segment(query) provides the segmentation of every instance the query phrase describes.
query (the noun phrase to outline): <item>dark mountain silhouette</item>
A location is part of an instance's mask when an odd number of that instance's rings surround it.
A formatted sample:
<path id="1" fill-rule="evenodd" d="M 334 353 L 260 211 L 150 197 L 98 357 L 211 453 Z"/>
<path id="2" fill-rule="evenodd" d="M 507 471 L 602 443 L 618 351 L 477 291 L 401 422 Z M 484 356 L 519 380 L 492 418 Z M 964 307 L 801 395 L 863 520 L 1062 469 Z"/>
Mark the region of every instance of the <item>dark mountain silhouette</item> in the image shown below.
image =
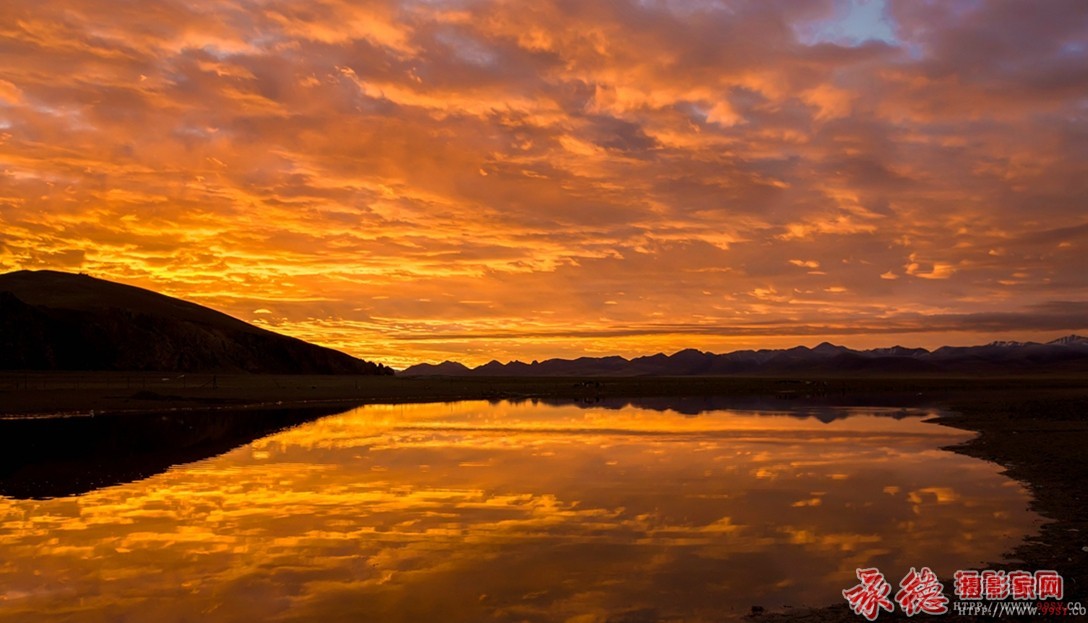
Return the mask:
<path id="1" fill-rule="evenodd" d="M 1088 373 L 1088 337 L 1070 335 L 1044 344 L 1029 342 L 994 342 L 986 345 L 963 347 L 942 347 L 934 351 L 898 346 L 865 350 L 855 350 L 825 342 L 813 348 L 802 346 L 779 350 L 745 350 L 724 354 L 715 354 L 692 349 L 683 350 L 671 355 L 659 354 L 628 359 L 622 357 L 582 358 L 572 360 L 554 359 L 528 364 L 516 361 L 504 365 L 496 360 L 474 369 L 448 362 L 441 364 L 444 372 L 434 372 L 437 367 L 424 364 L 410 367 L 399 374 L 404 376 L 457 375 L 509 377 L 524 376 L 693 376 L 698 375 L 811 376 L 880 376 L 958 374 L 1007 374 Z"/>
<path id="2" fill-rule="evenodd" d="M 105 370 L 204 371 L 303 374 L 392 374 L 391 368 L 269 331 L 205 307 L 147 290 L 81 275 L 52 271 L 19 271 L 0 275 L 0 369 L 47 370 Z"/>

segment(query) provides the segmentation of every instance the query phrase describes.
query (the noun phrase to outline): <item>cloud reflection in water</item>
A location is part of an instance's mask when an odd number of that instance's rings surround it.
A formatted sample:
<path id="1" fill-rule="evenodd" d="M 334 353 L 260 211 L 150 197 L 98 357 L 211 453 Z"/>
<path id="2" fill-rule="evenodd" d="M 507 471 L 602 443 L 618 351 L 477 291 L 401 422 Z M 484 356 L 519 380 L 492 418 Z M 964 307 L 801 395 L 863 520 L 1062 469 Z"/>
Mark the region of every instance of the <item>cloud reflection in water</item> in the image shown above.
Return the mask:
<path id="1" fill-rule="evenodd" d="M 738 411 L 686 417 L 667 411 L 474 402 L 469 403 L 364 407 L 260 439 L 219 457 L 177 467 L 149 479 L 55 500 L 0 500 L 0 620 L 137 621 L 605 621 L 621 612 L 641 611 L 642 619 L 716 620 L 745 613 L 754 603 L 772 607 L 831 604 L 853 580 L 854 567 L 877 565 L 896 578 L 912 566 L 928 565 L 941 575 L 997 558 L 1035 525 L 1022 486 L 1000 475 L 998 466 L 938 449 L 969 437 L 967 433 L 922 422 L 926 413 L 852 408 L 837 419 Z"/>

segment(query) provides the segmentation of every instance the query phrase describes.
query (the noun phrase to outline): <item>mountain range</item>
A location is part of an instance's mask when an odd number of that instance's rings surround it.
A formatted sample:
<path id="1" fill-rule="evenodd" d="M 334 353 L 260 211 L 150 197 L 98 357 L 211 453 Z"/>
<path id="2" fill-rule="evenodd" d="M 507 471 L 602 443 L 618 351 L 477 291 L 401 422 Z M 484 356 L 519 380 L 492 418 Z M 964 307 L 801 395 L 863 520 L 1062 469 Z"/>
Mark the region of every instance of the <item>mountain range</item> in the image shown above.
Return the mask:
<path id="1" fill-rule="evenodd" d="M 628 359 L 619 356 L 554 359 L 529 363 L 514 361 L 505 364 L 495 361 L 473 368 L 449 361 L 438 364 L 418 364 L 401 371 L 399 376 L 479 376 L 526 377 L 755 375 L 762 376 L 823 375 L 893 375 L 1068 373 L 1088 373 L 1088 336 L 1070 335 L 1046 343 L 997 341 L 985 345 L 962 347 L 945 346 L 934 350 L 897 346 L 864 350 L 856 350 L 825 342 L 813 348 L 803 346 L 773 350 L 742 350 L 720 355 L 689 348 L 670 355 L 659 354 Z"/>
<path id="2" fill-rule="evenodd" d="M 251 325 L 238 319 L 200 305 L 139 288 L 77 274 L 54 271 L 23 271 L 0 275 L 0 370 L 97 370 L 278 373 L 283 374 L 353 374 L 370 375 L 393 374 L 391 368 Z"/>
<path id="3" fill-rule="evenodd" d="M 389 367 L 258 327 L 206 307 L 139 288 L 73 273 L 23 270 L 0 275 L 0 370 L 101 370 L 393 375 Z M 501 363 L 495 360 L 472 369 L 458 362 L 412 365 L 399 376 L 554 377 L 661 376 L 817 376 L 981 374 L 1088 374 L 1088 337 L 1070 335 L 1046 343 L 997 341 L 984 345 L 933 349 L 897 347 L 857 350 L 825 342 L 811 349 L 805 346 L 773 350 L 741 350 L 719 355 L 690 348 L 668 355 L 662 353 L 630 359 L 618 356 Z"/>

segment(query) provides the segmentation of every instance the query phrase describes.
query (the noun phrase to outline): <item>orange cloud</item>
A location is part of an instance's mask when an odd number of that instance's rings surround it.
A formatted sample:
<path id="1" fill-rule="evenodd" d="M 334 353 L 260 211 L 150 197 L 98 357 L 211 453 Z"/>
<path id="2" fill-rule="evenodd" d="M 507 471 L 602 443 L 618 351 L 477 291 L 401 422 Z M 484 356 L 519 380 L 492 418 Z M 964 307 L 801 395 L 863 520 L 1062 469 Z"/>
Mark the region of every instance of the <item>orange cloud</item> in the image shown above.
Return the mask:
<path id="1" fill-rule="evenodd" d="M 124 9 L 92 0 L 62 0 L 44 5 L 15 0 L 0 11 L 0 233 L 0 270 L 47 267 L 82 271 L 180 295 L 279 330 L 399 365 L 452 358 L 472 363 L 501 359 L 789 344 L 800 336 L 847 337 L 856 345 L 883 345 L 886 332 L 906 332 L 924 346 L 982 329 L 948 319 L 1013 314 L 1029 332 L 1081 330 L 1084 322 L 1046 306 L 1088 301 L 1088 277 L 1078 268 L 1086 243 L 1083 111 L 1084 7 L 1074 2 L 1016 15 L 986 4 L 883 2 L 893 34 L 847 41 L 820 37 L 818 26 L 835 17 L 825 7 L 654 3 L 516 5 L 498 0 L 453 7 L 385 0 L 363 6 L 331 0 L 309 3 L 150 2 Z"/>

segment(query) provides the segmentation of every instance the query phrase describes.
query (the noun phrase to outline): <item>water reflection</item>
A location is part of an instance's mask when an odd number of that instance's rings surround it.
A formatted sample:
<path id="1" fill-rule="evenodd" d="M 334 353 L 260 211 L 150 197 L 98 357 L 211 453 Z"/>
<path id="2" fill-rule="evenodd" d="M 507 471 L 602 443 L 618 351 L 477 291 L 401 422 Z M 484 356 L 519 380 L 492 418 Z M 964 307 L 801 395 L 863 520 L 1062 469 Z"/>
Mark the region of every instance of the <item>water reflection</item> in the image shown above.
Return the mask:
<path id="1" fill-rule="evenodd" d="M 881 417 L 898 417 L 917 416 L 921 408 L 918 396 L 910 393 L 882 393 L 871 395 L 848 395 L 829 394 L 816 397 L 738 396 L 703 395 L 624 398 L 588 395 L 579 399 L 549 398 L 538 401 L 557 406 L 578 405 L 590 407 L 620 410 L 632 407 L 645 410 L 668 411 L 683 415 L 698 415 L 715 411 L 756 411 L 762 413 L 808 418 L 813 417 L 826 422 L 849 416 L 850 411 L 842 407 L 860 406 L 872 411 L 874 406 L 878 406 Z"/>
<path id="2" fill-rule="evenodd" d="M 99 415 L 95 417 L 60 417 L 0 420 L 0 495 L 18 498 L 49 498 L 81 494 L 95 489 L 149 477 L 177 464 L 195 461 L 217 455 L 279 430 L 343 411 L 343 407 L 318 406 L 309 408 L 188 411 Z"/>
<path id="3" fill-rule="evenodd" d="M 923 564 L 942 574 L 998 557 L 1034 526 L 1024 490 L 989 464 L 938 449 L 968 435 L 921 421 L 925 413 L 850 408 L 824 418 L 750 412 L 713 412 L 694 417 L 630 407 L 619 410 L 536 404 L 462 403 L 362 408 L 268 436 L 218 457 L 174 468 L 145 480 L 59 500 L 0 500 L 0 620 L 108 621 L 439 621 L 718 621 L 746 613 L 751 605 L 821 605 L 839 600 L 839 591 L 854 583 L 854 567 L 877 565 L 893 574 Z"/>

